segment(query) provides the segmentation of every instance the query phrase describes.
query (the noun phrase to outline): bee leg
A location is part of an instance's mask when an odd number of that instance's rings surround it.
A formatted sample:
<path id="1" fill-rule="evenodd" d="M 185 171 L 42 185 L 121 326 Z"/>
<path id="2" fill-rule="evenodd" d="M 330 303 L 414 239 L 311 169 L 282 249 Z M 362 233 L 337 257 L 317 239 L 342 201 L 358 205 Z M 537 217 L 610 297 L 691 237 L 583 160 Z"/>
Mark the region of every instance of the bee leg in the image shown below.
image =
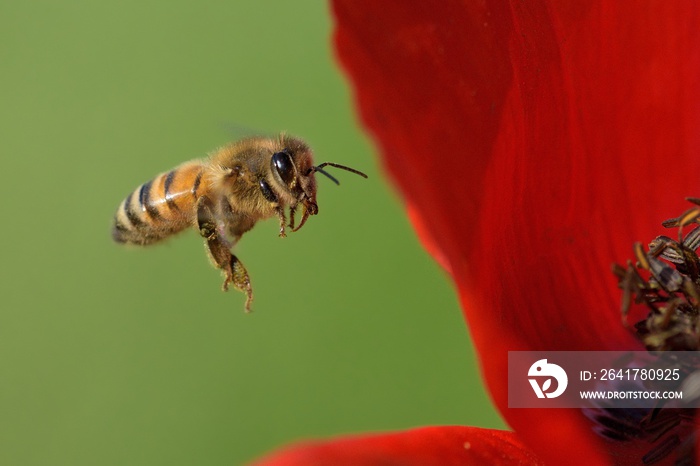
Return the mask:
<path id="1" fill-rule="evenodd" d="M 197 222 L 200 234 L 205 240 L 205 246 L 209 256 L 215 266 L 223 271 L 225 278 L 222 288 L 227 292 L 229 283 L 233 284 L 234 288 L 245 293 L 247 297 L 245 305 L 245 311 L 250 313 L 253 294 L 249 275 L 239 259 L 230 252 L 231 245 L 223 232 L 223 226 L 219 225 L 214 215 L 214 210 L 211 201 L 204 196 L 197 201 Z"/>
<path id="2" fill-rule="evenodd" d="M 279 236 L 282 237 L 286 237 L 286 231 L 285 229 L 287 220 L 286 219 L 285 213 L 283 208 L 278 206 L 276 209 L 280 222 L 280 231 Z"/>
<path id="3" fill-rule="evenodd" d="M 296 228 L 295 227 L 295 213 L 296 207 L 292 206 L 291 208 L 290 206 L 290 220 L 288 226 L 292 229 Z"/>
<path id="4" fill-rule="evenodd" d="M 239 259 L 235 255 L 231 255 L 230 265 L 230 269 L 232 272 L 229 276 L 228 272 L 223 286 L 226 290 L 229 283 L 233 283 L 234 287 L 246 294 L 245 311 L 247 313 L 251 312 L 251 306 L 253 298 L 252 286 L 251 285 L 250 278 L 247 271 Z"/>

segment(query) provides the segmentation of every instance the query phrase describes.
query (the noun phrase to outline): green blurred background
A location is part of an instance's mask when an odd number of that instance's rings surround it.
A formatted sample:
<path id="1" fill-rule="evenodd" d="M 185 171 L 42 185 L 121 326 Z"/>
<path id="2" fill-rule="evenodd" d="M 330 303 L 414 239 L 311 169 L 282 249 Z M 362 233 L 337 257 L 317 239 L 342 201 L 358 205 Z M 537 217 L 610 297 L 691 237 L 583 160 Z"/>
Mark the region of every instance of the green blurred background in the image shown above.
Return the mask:
<path id="1" fill-rule="evenodd" d="M 0 352 L 0 465 L 227 465 L 244 463 L 284 444 L 301 439 L 437 424 L 503 425 L 485 394 L 454 292 L 446 276 L 418 244 L 395 194 L 379 168 L 374 149 L 356 124 L 348 87 L 333 59 L 330 39 L 332 24 L 328 6 L 320 2 L 134 2 L 4 2 L 0 8 L 0 138 L 2 185 Z M 187 159 L 200 157 L 227 141 L 252 131 L 270 133 L 285 130 L 309 140 L 319 161 L 336 161 L 368 172 L 369 181 L 339 171 L 340 188 L 320 177 L 319 213 L 298 233 L 279 240 L 275 220 L 260 223 L 236 248 L 250 272 L 256 295 L 253 315 L 244 315 L 242 293 L 220 293 L 221 276 L 207 261 L 201 241 L 193 231 L 152 249 L 123 248 L 110 242 L 111 217 L 122 198 L 141 183 Z"/>

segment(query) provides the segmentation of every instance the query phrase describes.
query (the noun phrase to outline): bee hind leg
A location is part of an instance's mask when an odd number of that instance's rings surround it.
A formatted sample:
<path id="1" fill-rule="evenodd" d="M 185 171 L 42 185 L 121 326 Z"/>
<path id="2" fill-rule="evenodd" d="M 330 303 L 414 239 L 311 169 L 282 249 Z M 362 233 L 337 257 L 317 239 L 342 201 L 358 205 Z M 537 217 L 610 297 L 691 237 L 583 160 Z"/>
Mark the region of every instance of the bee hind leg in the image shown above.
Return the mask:
<path id="1" fill-rule="evenodd" d="M 246 294 L 245 311 L 247 312 L 251 312 L 251 306 L 253 298 L 252 286 L 251 285 L 250 278 L 247 271 L 241 262 L 236 256 L 232 254 L 229 268 L 225 271 L 226 275 L 223 286 L 225 292 L 228 288 L 228 284 L 233 283 L 234 287 Z"/>
<path id="2" fill-rule="evenodd" d="M 231 246 L 223 232 L 223 228 L 216 220 L 211 202 L 205 197 L 201 197 L 197 205 L 197 221 L 200 234 L 205 240 L 205 244 L 209 257 L 217 268 L 221 269 L 225 276 L 222 288 L 226 292 L 230 283 L 238 290 L 246 293 L 245 311 L 250 313 L 253 295 L 250 279 L 247 271 L 239 259 L 231 253 Z"/>

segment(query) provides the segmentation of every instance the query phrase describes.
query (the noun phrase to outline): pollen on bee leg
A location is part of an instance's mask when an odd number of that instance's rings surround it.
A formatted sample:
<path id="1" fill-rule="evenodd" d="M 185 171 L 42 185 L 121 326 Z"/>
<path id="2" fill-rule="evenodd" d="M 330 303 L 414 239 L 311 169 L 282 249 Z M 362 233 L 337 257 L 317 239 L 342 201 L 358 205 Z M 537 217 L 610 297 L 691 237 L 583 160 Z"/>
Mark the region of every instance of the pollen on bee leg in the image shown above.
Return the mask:
<path id="1" fill-rule="evenodd" d="M 231 261 L 232 277 L 232 282 L 237 290 L 244 292 L 246 294 L 245 311 L 246 313 L 250 313 L 253 299 L 253 293 L 250 278 L 247 271 L 241 262 L 237 257 L 232 255 Z"/>
<path id="2" fill-rule="evenodd" d="M 208 225 L 207 225 L 200 227 L 200 236 L 208 240 L 212 240 L 215 238 L 216 234 L 216 230 Z"/>

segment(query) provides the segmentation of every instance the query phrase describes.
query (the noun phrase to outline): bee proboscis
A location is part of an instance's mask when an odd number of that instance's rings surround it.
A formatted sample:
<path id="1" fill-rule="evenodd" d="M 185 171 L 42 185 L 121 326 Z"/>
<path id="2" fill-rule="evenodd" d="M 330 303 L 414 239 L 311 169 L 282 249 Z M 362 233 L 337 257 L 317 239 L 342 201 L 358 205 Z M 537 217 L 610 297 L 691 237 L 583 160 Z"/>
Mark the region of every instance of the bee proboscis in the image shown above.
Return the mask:
<path id="1" fill-rule="evenodd" d="M 115 242 L 149 246 L 189 227 L 195 227 L 204 239 L 206 249 L 212 263 L 224 273 L 223 289 L 227 291 L 229 284 L 246 294 L 245 311 L 250 312 L 253 294 L 249 275 L 240 260 L 231 253 L 231 248 L 260 220 L 276 216 L 279 220 L 279 236 L 286 237 L 286 227 L 298 232 L 310 216 L 318 213 L 315 173 L 322 173 L 337 184 L 337 180 L 322 168 L 330 166 L 345 170 L 367 178 L 365 174 L 357 170 L 331 162 L 314 165 L 312 151 L 303 140 L 283 134 L 277 138 L 253 137 L 229 144 L 217 150 L 207 159 L 189 161 L 142 184 L 122 201 L 115 216 L 112 234 Z M 303 209 L 300 222 L 295 226 L 295 214 L 300 205 Z M 286 209 L 290 213 L 288 223 Z"/>

